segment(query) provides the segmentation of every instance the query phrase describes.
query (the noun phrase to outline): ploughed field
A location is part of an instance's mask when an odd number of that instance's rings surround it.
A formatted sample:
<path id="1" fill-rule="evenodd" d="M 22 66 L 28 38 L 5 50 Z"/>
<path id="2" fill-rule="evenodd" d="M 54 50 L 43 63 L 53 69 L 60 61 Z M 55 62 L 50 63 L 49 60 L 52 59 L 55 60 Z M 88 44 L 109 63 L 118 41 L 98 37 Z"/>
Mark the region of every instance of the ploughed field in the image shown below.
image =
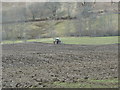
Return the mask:
<path id="1" fill-rule="evenodd" d="M 2 55 L 3 75 L 2 79 L 3 79 L 2 83 L 4 88 L 13 87 L 13 88 L 17 87 L 21 88 L 22 87 L 36 88 L 37 86 L 38 88 L 45 87 L 67 87 L 65 83 L 72 84 L 79 84 L 79 85 L 75 87 L 87 87 L 86 85 L 90 84 L 89 85 L 89 87 L 94 87 L 97 85 L 101 85 L 103 87 L 109 87 L 107 88 L 113 87 L 117 87 L 117 82 L 99 82 L 97 81 L 108 80 L 117 80 L 118 76 L 118 46 L 117 44 L 105 45 L 74 45 L 68 44 L 70 45 L 65 44 L 57 45 L 52 44 L 36 43 L 22 43 L 20 44 L 6 44 L 2 45 Z M 95 82 L 92 81 L 95 80 Z"/>

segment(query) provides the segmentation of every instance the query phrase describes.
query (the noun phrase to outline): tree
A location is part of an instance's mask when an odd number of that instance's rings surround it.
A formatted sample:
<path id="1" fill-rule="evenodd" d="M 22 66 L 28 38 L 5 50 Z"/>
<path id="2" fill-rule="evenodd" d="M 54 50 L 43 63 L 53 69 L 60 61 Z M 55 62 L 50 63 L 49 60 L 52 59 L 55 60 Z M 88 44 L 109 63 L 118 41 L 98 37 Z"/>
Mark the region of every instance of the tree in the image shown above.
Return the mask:
<path id="1" fill-rule="evenodd" d="M 51 15 L 51 19 L 56 19 L 57 17 L 57 11 L 60 7 L 61 3 L 60 5 L 60 2 L 47 2 L 45 3 L 46 9 L 48 9 L 50 11 Z"/>
<path id="2" fill-rule="evenodd" d="M 36 20 L 34 19 L 39 18 L 42 17 L 38 15 L 42 15 L 43 12 L 40 11 L 43 11 L 44 7 L 44 3 L 42 2 L 38 2 L 40 3 L 33 3 L 28 5 L 28 9 L 30 10 L 32 16 L 32 20 Z"/>

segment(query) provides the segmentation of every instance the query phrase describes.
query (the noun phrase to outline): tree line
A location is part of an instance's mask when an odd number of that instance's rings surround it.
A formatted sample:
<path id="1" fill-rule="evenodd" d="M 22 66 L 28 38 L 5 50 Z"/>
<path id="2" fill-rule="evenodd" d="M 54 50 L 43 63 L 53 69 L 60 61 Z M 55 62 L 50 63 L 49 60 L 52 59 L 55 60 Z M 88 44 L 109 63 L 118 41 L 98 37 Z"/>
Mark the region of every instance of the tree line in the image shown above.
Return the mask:
<path id="1" fill-rule="evenodd" d="M 14 3 L 13 6 L 6 10 L 3 10 L 3 23 L 7 23 L 3 25 L 3 39 L 9 39 L 11 38 L 18 39 L 22 38 L 21 39 L 25 38 L 27 39 L 32 38 L 45 37 L 65 36 L 105 36 L 118 35 L 118 31 L 117 24 L 118 26 L 117 20 L 118 20 L 116 12 L 117 12 L 117 3 L 112 4 L 110 5 L 107 3 L 99 8 L 97 7 L 98 5 L 94 1 L 93 3 L 87 2 L 79 2 L 75 3 L 69 2 L 64 3 L 56 2 L 44 2 L 40 3 L 27 3 L 23 6 L 20 7 Z M 59 26 L 61 25 L 63 26 L 58 28 L 64 28 L 64 33 L 61 33 L 64 35 L 60 35 L 57 29 L 58 29 L 57 26 Z M 60 24 L 59 21 L 60 19 L 64 24 L 65 25 Z M 40 23 L 36 25 L 36 23 L 37 21 L 42 23 Z M 11 24 L 6 22 L 15 22 Z M 67 21 L 62 21 L 62 20 L 66 20 Z M 41 21 L 45 21 L 46 22 L 41 22 Z M 34 21 L 35 23 L 32 22 Z"/>

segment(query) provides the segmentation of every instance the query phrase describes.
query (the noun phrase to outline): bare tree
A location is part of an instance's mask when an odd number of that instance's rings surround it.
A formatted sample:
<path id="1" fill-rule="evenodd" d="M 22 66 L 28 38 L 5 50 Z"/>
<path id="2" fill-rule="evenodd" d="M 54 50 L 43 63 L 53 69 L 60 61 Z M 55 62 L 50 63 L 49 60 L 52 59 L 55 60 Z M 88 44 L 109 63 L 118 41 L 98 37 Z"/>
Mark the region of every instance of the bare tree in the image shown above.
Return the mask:
<path id="1" fill-rule="evenodd" d="M 45 3 L 46 9 L 48 9 L 50 11 L 52 16 L 51 17 L 52 19 L 56 19 L 57 17 L 57 11 L 59 7 L 60 9 L 60 4 L 61 6 L 60 2 L 47 2 Z"/>
<path id="2" fill-rule="evenodd" d="M 39 14 L 40 15 L 41 12 L 42 14 L 41 10 L 44 9 L 43 5 L 45 4 L 41 2 L 38 3 L 34 2 L 36 3 L 29 4 L 28 7 L 30 11 L 32 16 L 32 20 L 36 20 L 34 19 L 39 18 L 40 18 Z"/>

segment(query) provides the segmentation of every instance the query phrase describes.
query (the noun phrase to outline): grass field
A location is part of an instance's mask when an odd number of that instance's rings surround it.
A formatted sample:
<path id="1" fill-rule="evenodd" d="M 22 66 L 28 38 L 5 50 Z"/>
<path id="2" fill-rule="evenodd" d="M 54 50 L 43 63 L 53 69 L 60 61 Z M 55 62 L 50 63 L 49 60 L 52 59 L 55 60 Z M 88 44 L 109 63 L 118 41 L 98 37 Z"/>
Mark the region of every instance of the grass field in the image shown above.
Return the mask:
<path id="1" fill-rule="evenodd" d="M 84 45 L 82 44 L 87 45 L 96 45 L 111 44 L 120 43 L 118 40 L 119 36 L 111 36 L 109 37 L 60 37 L 61 41 L 65 44 L 79 44 Z M 39 39 L 35 39 L 27 40 L 27 42 L 38 42 L 49 43 L 53 43 L 53 38 L 43 38 Z M 18 40 L 16 41 L 12 42 L 14 41 L 3 41 L 2 43 L 6 44 L 15 43 L 22 43 L 23 41 Z"/>
<path id="2" fill-rule="evenodd" d="M 114 80 L 80 80 L 80 82 L 72 83 L 68 83 L 62 82 L 64 83 L 58 82 L 56 82 L 52 84 L 58 87 L 71 88 L 107 88 L 108 86 L 113 88 L 114 87 L 115 88 L 119 86 L 115 83 L 118 83 L 118 80 L 116 79 L 112 79 Z"/>
<path id="3" fill-rule="evenodd" d="M 45 83 L 44 85 L 48 85 L 49 84 L 49 86 L 53 86 L 54 88 L 58 87 L 56 88 L 109 88 L 107 87 L 112 88 L 117 88 L 118 86 L 118 79 L 113 79 L 109 80 L 105 79 L 107 80 L 88 80 L 90 79 L 86 80 L 83 79 L 79 80 L 79 82 L 59 82 L 59 81 L 51 83 Z M 34 88 L 36 87 L 31 87 Z"/>

